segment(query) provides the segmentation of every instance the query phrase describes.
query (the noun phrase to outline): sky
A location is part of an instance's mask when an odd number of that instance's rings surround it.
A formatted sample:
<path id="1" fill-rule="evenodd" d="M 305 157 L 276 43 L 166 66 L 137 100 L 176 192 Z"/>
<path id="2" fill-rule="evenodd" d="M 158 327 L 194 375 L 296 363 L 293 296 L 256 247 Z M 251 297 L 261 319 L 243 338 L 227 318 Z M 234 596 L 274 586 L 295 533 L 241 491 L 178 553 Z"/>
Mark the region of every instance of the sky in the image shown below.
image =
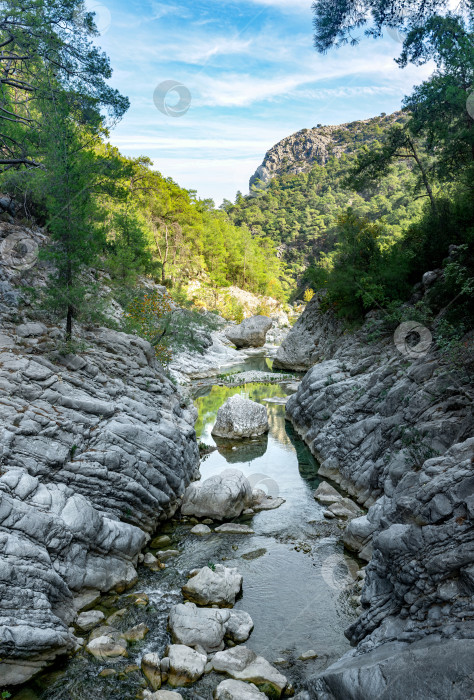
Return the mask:
<path id="1" fill-rule="evenodd" d="M 401 51 L 400 37 L 391 29 L 379 41 L 363 37 L 358 46 L 333 50 L 322 56 L 313 47 L 311 0 L 106 0 L 87 0 L 86 7 L 95 12 L 100 35 L 96 41 L 110 57 L 113 73 L 111 84 L 130 98 L 131 108 L 111 133 L 110 140 L 126 156 L 147 155 L 153 160 L 153 167 L 185 188 L 196 190 L 199 198 L 212 198 L 218 206 L 224 198 L 234 201 L 237 191 L 248 193 L 248 182 L 270 147 L 293 132 L 321 124 L 339 124 L 392 112 L 400 108 L 403 97 L 430 74 L 431 66 L 399 68 L 394 61 Z"/>

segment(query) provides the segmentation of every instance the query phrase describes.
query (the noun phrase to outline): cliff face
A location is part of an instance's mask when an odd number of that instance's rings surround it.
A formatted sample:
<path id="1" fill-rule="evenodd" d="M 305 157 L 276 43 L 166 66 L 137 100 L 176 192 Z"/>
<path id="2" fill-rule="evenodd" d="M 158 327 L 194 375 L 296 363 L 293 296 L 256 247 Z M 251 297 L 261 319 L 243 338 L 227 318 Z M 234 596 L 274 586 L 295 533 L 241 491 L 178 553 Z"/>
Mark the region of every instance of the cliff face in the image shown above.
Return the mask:
<path id="1" fill-rule="evenodd" d="M 345 545 L 368 561 L 358 620 L 345 632 L 355 648 L 308 685 L 306 697 L 328 700 L 412 697 L 467 698 L 474 689 L 474 602 L 474 451 L 472 402 L 473 388 L 466 378 L 464 368 L 441 359 L 433 344 L 414 358 L 406 348 L 400 353 L 391 335 L 384 334 L 376 343 L 371 338 L 376 327 L 383 328 L 383 320 L 375 316 L 356 334 L 342 335 L 330 325 L 315 303 L 308 305 L 301 323 L 308 335 L 310 327 L 326 328 L 317 357 L 320 362 L 307 372 L 297 393 L 288 400 L 287 416 L 321 463 L 319 474 L 338 483 L 369 509 L 366 515 L 351 521 L 344 534 Z M 299 333 L 296 325 L 282 347 L 281 355 L 288 362 Z M 472 339 L 466 338 L 467 352 L 472 359 Z"/>
<path id="2" fill-rule="evenodd" d="M 105 328 L 78 331 L 87 349 L 79 354 L 62 355 L 55 349 L 63 332 L 56 327 L 18 317 L 18 296 L 11 279 L 4 278 L 1 282 L 0 316 L 3 324 L 0 333 L 0 455 L 0 686 L 23 682 L 59 654 L 75 648 L 77 642 L 69 627 L 79 609 L 100 593 L 113 589 L 122 591 L 135 582 L 138 554 L 159 522 L 173 513 L 200 463 L 194 430 L 195 410 L 185 402 L 156 361 L 149 342 Z"/>
<path id="3" fill-rule="evenodd" d="M 369 135 L 367 125 L 377 124 L 381 129 L 385 128 L 395 121 L 403 118 L 402 113 L 398 112 L 388 116 L 342 124 L 337 126 L 319 126 L 302 130 L 285 138 L 268 150 L 262 163 L 250 179 L 250 188 L 255 185 L 267 184 L 272 178 L 286 173 L 295 174 L 309 171 L 314 164 L 325 165 L 330 157 L 339 157 L 344 153 L 351 153 L 365 143 L 369 144 L 377 135 L 373 133 Z"/>

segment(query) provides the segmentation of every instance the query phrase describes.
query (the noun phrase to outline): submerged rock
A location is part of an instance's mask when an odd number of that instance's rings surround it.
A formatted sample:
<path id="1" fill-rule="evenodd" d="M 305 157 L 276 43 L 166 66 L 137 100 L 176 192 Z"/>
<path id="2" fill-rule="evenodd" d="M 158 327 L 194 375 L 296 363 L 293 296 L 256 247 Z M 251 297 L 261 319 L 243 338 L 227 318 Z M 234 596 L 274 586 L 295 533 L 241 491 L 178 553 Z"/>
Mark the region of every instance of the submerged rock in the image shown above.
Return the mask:
<path id="1" fill-rule="evenodd" d="M 243 320 L 239 325 L 228 328 L 225 333 L 228 339 L 238 348 L 257 347 L 262 347 L 265 343 L 267 333 L 273 325 L 272 320 L 266 316 L 258 315 Z"/>
<path id="2" fill-rule="evenodd" d="M 215 604 L 224 607 L 230 607 L 234 605 L 236 598 L 241 591 L 243 579 L 242 575 L 238 573 L 235 568 L 227 568 L 220 564 L 216 564 L 213 570 L 206 565 L 182 587 L 184 597 L 197 604 L 203 606 Z"/>
<path id="3" fill-rule="evenodd" d="M 237 439 L 252 437 L 257 437 L 269 431 L 269 425 L 266 407 L 258 403 L 242 397 L 240 394 L 236 394 L 228 399 L 219 409 L 217 415 L 215 424 L 212 430 L 212 435 L 222 438 Z"/>
<path id="4" fill-rule="evenodd" d="M 244 509 L 250 506 L 252 501 L 252 493 L 250 484 L 242 472 L 235 469 L 226 469 L 219 474 L 212 476 L 201 482 L 192 483 L 185 491 L 181 508 L 182 515 L 193 515 L 197 517 L 208 517 L 219 520 L 236 517 L 240 515 Z"/>
<path id="5" fill-rule="evenodd" d="M 254 530 L 248 526 L 244 524 L 234 523 L 225 523 L 215 528 L 215 532 L 223 534 L 254 534 Z"/>

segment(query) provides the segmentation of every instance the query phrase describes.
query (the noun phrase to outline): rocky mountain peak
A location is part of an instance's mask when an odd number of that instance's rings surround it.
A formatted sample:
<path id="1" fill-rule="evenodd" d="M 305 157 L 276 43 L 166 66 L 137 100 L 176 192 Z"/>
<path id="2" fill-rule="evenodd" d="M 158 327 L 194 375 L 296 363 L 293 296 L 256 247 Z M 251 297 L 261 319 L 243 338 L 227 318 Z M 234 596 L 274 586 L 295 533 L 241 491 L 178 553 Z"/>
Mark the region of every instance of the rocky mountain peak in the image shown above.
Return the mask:
<path id="1" fill-rule="evenodd" d="M 383 130 L 395 122 L 405 118 L 402 112 L 396 112 L 390 115 L 383 114 L 378 117 L 336 125 L 324 126 L 320 124 L 314 127 L 303 129 L 285 138 L 268 150 L 262 163 L 251 178 L 249 184 L 251 190 L 253 185 L 259 187 L 270 182 L 272 178 L 284 174 L 298 174 L 302 172 L 308 172 L 314 164 L 324 165 L 332 156 L 339 157 L 345 153 L 350 153 L 363 143 L 370 143 L 377 135 L 378 129 Z"/>

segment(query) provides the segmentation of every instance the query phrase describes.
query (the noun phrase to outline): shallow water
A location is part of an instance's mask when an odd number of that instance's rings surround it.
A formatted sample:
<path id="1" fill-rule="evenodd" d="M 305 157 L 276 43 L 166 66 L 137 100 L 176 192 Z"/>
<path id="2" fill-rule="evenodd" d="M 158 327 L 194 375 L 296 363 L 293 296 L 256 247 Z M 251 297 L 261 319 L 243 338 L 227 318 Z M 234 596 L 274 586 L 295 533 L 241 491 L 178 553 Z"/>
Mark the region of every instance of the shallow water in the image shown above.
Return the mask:
<path id="1" fill-rule="evenodd" d="M 355 562 L 344 555 L 337 523 L 324 520 L 322 508 L 311 495 L 318 483 L 317 464 L 307 448 L 285 421 L 283 405 L 265 402 L 265 398 L 285 397 L 285 392 L 280 385 L 250 384 L 240 387 L 214 386 L 200 389 L 195 404 L 199 412 L 196 428 L 198 439 L 209 445 L 215 446 L 211 431 L 218 408 L 231 394 L 240 393 L 267 406 L 271 429 L 269 435 L 262 439 L 219 444 L 218 449 L 204 458 L 201 467 L 202 479 L 230 467 L 241 469 L 255 486 L 286 500 L 279 509 L 258 513 L 249 522 L 255 535 L 212 535 L 202 538 L 188 534 L 192 524 L 188 522 L 169 522 L 161 529 L 173 539 L 172 547 L 180 550 L 180 556 L 168 561 L 166 570 L 152 573 L 143 567 L 139 567 L 139 581 L 132 591 L 147 592 L 151 603 L 147 608 L 132 606 L 126 594 L 104 599 L 112 608 L 101 607 L 105 613 L 128 606 L 128 612 L 115 625 L 123 630 L 144 621 L 151 630 L 144 641 L 129 647 L 129 658 L 105 665 L 82 652 L 64 664 L 58 663 L 54 672 L 47 672 L 13 700 L 113 700 L 132 700 L 140 689 L 143 678 L 139 671 L 125 671 L 127 666 L 140 663 L 141 656 L 150 650 L 163 654 L 170 637 L 165 629 L 170 605 L 183 600 L 180 591 L 190 569 L 224 561 L 227 566 L 235 566 L 244 576 L 243 594 L 235 606 L 250 613 L 255 626 L 247 645 L 272 662 L 279 658 L 286 660 L 279 668 L 298 689 L 305 677 L 321 670 L 350 647 L 342 632 L 354 618 L 344 588 L 350 578 L 348 572 L 357 568 Z M 186 699 L 211 700 L 213 690 L 223 677 L 211 673 L 189 689 L 179 691 Z M 303 662 L 297 658 L 308 649 L 314 649 L 319 658 Z M 117 669 L 117 675 L 107 678 L 97 677 L 104 667 Z"/>

